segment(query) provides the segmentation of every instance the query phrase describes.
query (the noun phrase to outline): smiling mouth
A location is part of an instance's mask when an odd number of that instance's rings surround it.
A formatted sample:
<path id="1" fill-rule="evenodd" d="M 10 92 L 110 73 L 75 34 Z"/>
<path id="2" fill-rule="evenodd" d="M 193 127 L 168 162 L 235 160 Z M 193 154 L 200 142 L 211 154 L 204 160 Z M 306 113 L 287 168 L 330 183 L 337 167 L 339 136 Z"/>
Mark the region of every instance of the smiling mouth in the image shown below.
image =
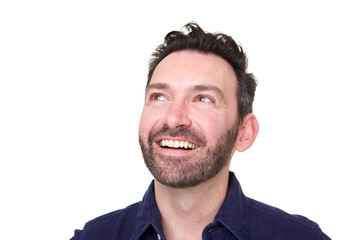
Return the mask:
<path id="1" fill-rule="evenodd" d="M 193 150 L 199 147 L 197 146 L 199 145 L 190 142 L 188 141 L 170 140 L 168 139 L 162 139 L 159 144 L 163 148 L 181 149 L 189 150 Z"/>

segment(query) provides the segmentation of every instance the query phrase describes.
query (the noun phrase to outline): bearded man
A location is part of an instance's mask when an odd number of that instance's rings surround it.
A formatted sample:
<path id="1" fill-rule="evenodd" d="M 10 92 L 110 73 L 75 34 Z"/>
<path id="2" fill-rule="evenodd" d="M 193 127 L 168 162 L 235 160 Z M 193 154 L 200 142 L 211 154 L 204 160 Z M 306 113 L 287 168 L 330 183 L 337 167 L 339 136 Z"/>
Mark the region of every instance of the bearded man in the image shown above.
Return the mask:
<path id="1" fill-rule="evenodd" d="M 247 58 L 241 46 L 237 45 L 231 37 L 220 33 L 214 34 L 203 31 L 196 23 L 185 24 L 184 31 L 173 31 L 166 35 L 164 43 L 159 46 L 153 54 L 149 66 L 148 80 L 146 86 L 145 101 L 139 127 L 139 140 L 145 163 L 154 178 L 142 201 L 123 209 L 105 215 L 88 222 L 82 231 L 76 230 L 73 240 L 160 239 L 174 240 L 181 239 L 250 239 L 254 240 L 267 239 L 304 239 L 321 240 L 330 239 L 322 232 L 317 224 L 302 216 L 288 214 L 281 210 L 264 204 L 249 198 L 244 195 L 234 173 L 229 172 L 230 162 L 235 151 L 241 152 L 247 150 L 255 140 L 259 129 L 258 122 L 251 110 L 257 83 L 253 75 L 247 72 Z"/>

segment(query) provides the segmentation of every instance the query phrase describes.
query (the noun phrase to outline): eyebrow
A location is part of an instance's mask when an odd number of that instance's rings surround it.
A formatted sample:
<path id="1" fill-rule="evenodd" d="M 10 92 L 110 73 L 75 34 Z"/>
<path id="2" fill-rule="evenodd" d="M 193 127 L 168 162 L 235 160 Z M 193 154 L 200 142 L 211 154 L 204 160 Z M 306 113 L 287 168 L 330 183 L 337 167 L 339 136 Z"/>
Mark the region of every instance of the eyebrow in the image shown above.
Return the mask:
<path id="1" fill-rule="evenodd" d="M 223 99 L 225 99 L 224 93 L 221 90 L 221 89 L 215 86 L 211 85 L 205 85 L 201 84 L 203 85 L 197 85 L 190 87 L 190 90 L 194 92 L 211 91 L 215 92 L 217 94 Z M 151 89 L 166 90 L 170 89 L 170 86 L 168 84 L 164 83 L 152 83 L 147 86 L 146 91 L 148 91 Z"/>
<path id="2" fill-rule="evenodd" d="M 151 89 L 166 90 L 170 88 L 168 84 L 164 83 L 151 83 L 153 84 L 149 84 L 146 88 L 146 92 Z"/>
<path id="3" fill-rule="evenodd" d="M 225 99 L 224 93 L 221 90 L 221 89 L 215 86 L 211 85 L 196 85 L 191 88 L 191 90 L 196 92 L 197 91 L 212 91 L 216 93 L 223 99 Z"/>

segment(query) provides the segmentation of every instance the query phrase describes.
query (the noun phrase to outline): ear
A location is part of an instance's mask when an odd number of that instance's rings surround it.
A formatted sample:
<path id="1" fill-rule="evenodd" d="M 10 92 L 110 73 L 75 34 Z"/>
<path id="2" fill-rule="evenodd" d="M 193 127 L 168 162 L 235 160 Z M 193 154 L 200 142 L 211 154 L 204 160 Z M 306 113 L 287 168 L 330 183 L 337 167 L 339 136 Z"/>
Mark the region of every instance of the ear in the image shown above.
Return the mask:
<path id="1" fill-rule="evenodd" d="M 235 147 L 237 151 L 242 152 L 246 151 L 253 143 L 255 140 L 259 130 L 259 125 L 257 120 L 255 116 L 251 113 L 245 116 L 241 126 L 240 127 Z"/>

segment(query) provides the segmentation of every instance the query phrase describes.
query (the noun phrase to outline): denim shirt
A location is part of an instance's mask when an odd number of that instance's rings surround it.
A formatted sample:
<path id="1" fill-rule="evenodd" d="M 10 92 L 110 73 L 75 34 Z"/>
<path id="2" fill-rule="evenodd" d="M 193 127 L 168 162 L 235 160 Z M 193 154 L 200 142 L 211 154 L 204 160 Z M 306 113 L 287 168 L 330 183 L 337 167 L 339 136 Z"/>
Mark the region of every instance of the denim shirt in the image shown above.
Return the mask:
<path id="1" fill-rule="evenodd" d="M 227 240 L 327 240 L 330 238 L 324 234 L 316 223 L 300 215 L 291 215 L 279 209 L 264 204 L 247 197 L 243 193 L 239 183 L 234 174 L 230 171 L 229 178 L 229 187 L 226 197 L 213 222 L 207 225 L 202 233 L 202 239 L 207 240 L 218 240 L 222 239 Z M 75 230 L 75 234 L 71 240 L 151 240 L 165 240 L 162 226 L 160 213 L 155 201 L 154 186 L 153 180 L 142 201 L 129 206 L 127 208 L 110 213 L 97 218 L 87 223 L 83 230 Z"/>

